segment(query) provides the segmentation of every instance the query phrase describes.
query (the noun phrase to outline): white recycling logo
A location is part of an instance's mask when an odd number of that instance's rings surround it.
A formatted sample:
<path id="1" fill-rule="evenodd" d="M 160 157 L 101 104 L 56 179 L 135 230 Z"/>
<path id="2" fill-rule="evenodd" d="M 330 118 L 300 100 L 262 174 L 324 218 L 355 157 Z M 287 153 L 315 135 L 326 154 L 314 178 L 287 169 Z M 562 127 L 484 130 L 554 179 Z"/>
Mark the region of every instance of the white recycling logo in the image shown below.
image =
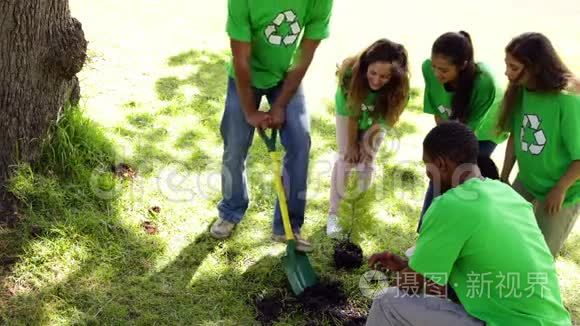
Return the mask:
<path id="1" fill-rule="evenodd" d="M 363 111 L 367 111 L 371 112 L 374 111 L 375 106 L 371 105 L 361 104 L 361 110 Z"/>
<path id="2" fill-rule="evenodd" d="M 439 112 L 442 114 L 447 114 L 448 117 L 450 117 L 452 113 L 451 109 L 449 108 L 444 107 L 446 106 L 440 105 L 438 108 Z"/>
<path id="3" fill-rule="evenodd" d="M 290 46 L 296 42 L 302 30 L 302 28 L 297 20 L 297 16 L 293 10 L 288 10 L 278 14 L 271 24 L 266 27 L 265 31 L 265 35 L 268 40 L 268 42 L 274 45 L 281 45 Z M 284 23 L 289 24 L 290 31 L 287 35 L 283 36 L 278 34 L 279 28 Z"/>
<path id="4" fill-rule="evenodd" d="M 534 155 L 539 155 L 543 150 L 547 142 L 547 140 L 543 131 L 540 127 L 541 122 L 538 116 L 530 114 L 525 114 L 523 119 L 520 138 L 522 151 L 529 152 Z M 525 141 L 524 137 L 526 128 L 530 128 L 534 131 L 533 136 L 534 134 L 535 144 L 529 144 Z"/>

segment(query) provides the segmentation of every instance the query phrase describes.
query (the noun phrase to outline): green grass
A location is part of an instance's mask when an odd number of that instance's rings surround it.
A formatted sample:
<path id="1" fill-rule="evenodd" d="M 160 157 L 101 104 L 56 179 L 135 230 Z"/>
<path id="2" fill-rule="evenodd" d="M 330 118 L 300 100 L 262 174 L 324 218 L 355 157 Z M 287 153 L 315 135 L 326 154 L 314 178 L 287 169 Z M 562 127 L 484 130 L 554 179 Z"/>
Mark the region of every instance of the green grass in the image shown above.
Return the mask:
<path id="1" fill-rule="evenodd" d="M 219 198 L 219 181 L 220 143 L 218 131 L 190 121 L 219 121 L 219 112 L 207 113 L 216 95 L 225 93 L 223 83 L 214 85 L 213 95 L 194 99 L 182 95 L 184 89 L 197 88 L 210 81 L 208 76 L 188 79 L 171 91 L 175 96 L 160 107 L 176 108 L 170 113 L 133 102 L 125 122 L 107 132 L 86 117 L 80 108 L 68 109 L 45 143 L 41 164 L 21 166 L 11 183 L 11 190 L 22 202 L 24 219 L 17 229 L 5 230 L 6 236 L 1 242 L 8 255 L 21 257 L 12 267 L 2 269 L 1 279 L 5 290 L 1 297 L 0 319 L 7 324 L 174 324 L 229 325 L 254 323 L 255 312 L 252 303 L 255 297 L 283 288 L 286 296 L 290 297 L 280 259 L 285 246 L 269 242 L 274 195 L 272 189 L 266 148 L 257 137 L 249 155 L 248 172 L 252 204 L 244 221 L 230 240 L 219 242 L 208 236 L 207 229 L 216 216 L 215 206 Z M 378 157 L 376 216 L 377 227 L 362 233 L 361 245 L 366 255 L 388 248 L 400 254 L 416 240 L 415 230 L 425 182 L 420 161 L 397 164 L 389 146 L 384 146 Z M 336 271 L 332 265 L 333 245 L 324 233 L 330 179 L 327 161 L 334 145 L 333 118 L 331 109 L 313 115 L 313 145 L 307 221 L 304 232 L 315 242 L 315 252 L 309 256 L 315 268 L 324 278 L 342 281 L 352 303 L 362 309 L 368 309 L 370 301 L 361 294 L 358 285 L 366 266 L 352 272 Z M 199 70 L 216 70 L 223 60 L 205 60 L 207 53 L 194 51 L 170 58 L 169 62 L 183 62 L 173 58 L 189 58 L 183 63 Z M 577 236 L 569 242 L 559 263 L 570 273 L 576 271 L 579 257 L 578 240 Z M 127 161 L 139 171 L 139 176 L 130 182 L 115 178 L 110 168 L 113 164 Z M 395 132 L 388 135 L 387 143 L 414 135 L 418 129 L 405 118 Z M 280 324 L 304 324 L 308 320 L 300 311 L 291 310 L 282 315 Z M 578 309 L 578 299 L 572 289 L 579 284 L 577 280 L 563 286 L 570 309 Z M 132 149 L 120 155 L 119 145 L 110 141 L 106 134 L 127 140 Z M 159 229 L 158 235 L 148 235 L 140 225 L 145 221 L 152 221 Z M 147 209 L 155 204 L 161 208 L 161 214 L 150 215 Z M 325 325 L 333 322 L 320 315 L 318 322 Z"/>
<path id="2" fill-rule="evenodd" d="M 157 87 L 158 95 L 172 111 L 146 107 L 135 100 L 123 108 L 130 111 L 125 121 L 107 132 L 132 144 L 126 153 L 119 154 L 119 145 L 108 140 L 103 129 L 85 117 L 80 109 L 68 110 L 46 142 L 41 165 L 21 166 L 11 183 L 11 190 L 23 203 L 24 223 L 7 234 L 11 254 L 21 256 L 16 265 L 2 271 L 3 284 L 8 291 L 2 295 L 0 315 L 6 323 L 41 324 L 192 324 L 253 324 L 255 312 L 251 304 L 256 295 L 287 287 L 280 261 L 285 246 L 269 242 L 274 197 L 266 148 L 257 137 L 249 155 L 248 170 L 252 204 L 244 221 L 230 240 L 222 242 L 211 239 L 206 231 L 216 216 L 215 206 L 219 197 L 219 180 L 215 178 L 219 170 L 221 145 L 218 130 L 203 123 L 217 124 L 221 116 L 217 106 L 223 106 L 224 83 L 212 83 L 213 79 L 225 80 L 223 55 L 194 51 L 169 58 L 169 65 L 185 65 L 197 72 L 186 78 L 161 77 Z M 306 232 L 316 244 L 316 251 L 310 258 L 323 277 L 342 281 L 355 305 L 367 309 L 370 302 L 359 293 L 358 282 L 365 268 L 349 273 L 335 271 L 331 263 L 332 247 L 323 230 L 330 177 L 312 171 Z M 392 204 L 392 209 L 378 206 L 380 227 L 364 234 L 362 245 L 368 255 L 395 241 L 402 248 L 411 245 L 415 235 L 413 217 L 402 218 L 404 202 L 397 198 L 395 186 L 381 181 L 395 174 L 396 166 L 385 166 L 385 170 L 378 173 L 377 182 L 384 185 L 383 198 Z M 324 162 L 333 147 L 334 133 L 332 115 L 326 113 L 313 116 L 313 162 Z M 114 178 L 110 166 L 125 160 L 139 171 L 139 175 L 133 182 Z M 281 318 L 288 324 L 304 324 L 305 318 L 298 311 L 290 311 Z M 145 220 L 153 221 L 159 230 L 158 235 L 148 235 L 140 225 Z M 192 99 L 182 94 L 189 89 L 201 89 L 208 94 Z M 421 187 L 420 179 L 411 178 L 407 188 L 412 190 Z M 414 130 L 408 122 L 396 135 L 400 137 Z M 161 214 L 150 215 L 147 208 L 154 205 L 161 207 Z M 418 170 L 407 168 L 409 175 L 418 175 Z M 312 170 L 320 169 L 322 164 L 312 164 Z M 383 160 L 393 154 L 381 153 Z"/>
<path id="3" fill-rule="evenodd" d="M 216 217 L 220 186 L 219 179 L 221 148 L 219 125 L 225 97 L 225 64 L 227 56 L 222 49 L 228 44 L 222 33 L 225 16 L 222 3 L 175 0 L 161 6 L 142 6 L 131 0 L 123 2 L 103 0 L 93 4 L 72 0 L 73 13 L 81 20 L 91 47 L 91 59 L 81 75 L 86 110 L 69 110 L 47 140 L 40 164 L 20 166 L 10 188 L 22 202 L 21 223 L 13 229 L 0 226 L 0 250 L 2 257 L 19 257 L 14 265 L 0 267 L 0 325 L 68 325 L 72 324 L 107 325 L 223 325 L 254 324 L 253 297 L 286 286 L 280 258 L 286 247 L 269 242 L 274 197 L 266 148 L 257 137 L 248 159 L 248 176 L 252 201 L 246 217 L 232 238 L 221 243 L 208 237 L 207 230 Z M 380 21 L 388 3 L 373 0 L 374 11 L 346 2 L 337 5 L 332 39 L 322 46 L 305 82 L 312 120 L 312 149 L 305 235 L 314 241 L 315 251 L 309 258 L 322 276 L 342 281 L 354 305 L 367 309 L 371 301 L 361 295 L 357 285 L 366 268 L 347 273 L 332 268 L 332 244 L 324 235 L 330 178 L 330 162 L 335 148 L 333 107 L 327 104 L 335 85 L 330 80 L 337 61 L 383 34 L 384 29 L 367 25 Z M 421 114 L 420 92 L 417 88 L 398 129 L 390 135 L 378 157 L 379 167 L 375 180 L 380 198 L 375 207 L 378 227 L 363 234 L 361 244 L 366 255 L 386 249 L 401 253 L 416 240 L 415 228 L 426 182 L 417 149 L 432 120 Z M 576 320 L 580 322 L 580 238 L 577 226 L 557 263 L 564 301 Z M 414 80 L 421 79 L 417 70 L 438 30 L 428 34 L 420 24 L 409 24 L 406 15 L 395 15 L 392 26 L 407 26 L 388 36 L 407 45 L 415 71 Z M 465 18 L 474 24 L 467 27 L 479 44 L 478 57 L 501 63 L 502 44 L 479 11 Z M 114 178 L 110 166 L 125 161 L 138 170 L 138 177 L 131 181 Z M 548 23 L 514 20 L 510 15 L 508 36 L 517 29 L 551 28 Z M 308 321 L 299 311 L 288 311 L 279 325 L 301 325 Z M 343 21 L 371 14 L 358 31 Z M 580 51 L 570 45 L 563 56 L 580 63 Z M 149 220 L 158 227 L 157 235 L 148 235 L 141 225 Z M 556 34 L 559 41 L 576 32 L 571 30 Z M 161 212 L 153 216 L 147 211 L 152 206 L 160 206 Z M 411 0 L 408 12 L 417 11 Z M 440 28 L 457 29 L 449 24 Z M 127 18 L 125 12 L 136 12 Z"/>

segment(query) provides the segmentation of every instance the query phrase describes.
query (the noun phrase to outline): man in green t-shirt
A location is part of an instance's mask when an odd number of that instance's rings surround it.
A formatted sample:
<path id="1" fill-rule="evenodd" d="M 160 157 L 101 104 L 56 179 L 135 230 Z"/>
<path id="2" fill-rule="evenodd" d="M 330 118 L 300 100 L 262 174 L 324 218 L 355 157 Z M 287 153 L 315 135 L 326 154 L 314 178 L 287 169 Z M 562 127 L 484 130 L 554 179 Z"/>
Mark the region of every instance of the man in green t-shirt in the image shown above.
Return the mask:
<path id="1" fill-rule="evenodd" d="M 228 237 L 236 225 L 242 220 L 249 203 L 244 169 L 247 155 L 252 142 L 255 128 L 278 128 L 286 151 L 283 170 L 290 218 L 297 242 L 297 250 L 310 251 L 310 244 L 299 236 L 304 217 L 310 144 L 309 118 L 305 105 L 301 82 L 308 69 L 320 41 L 329 36 L 329 24 L 333 0 L 280 0 L 276 1 L 258 0 L 228 0 L 227 32 L 230 39 L 233 58 L 228 67 L 229 79 L 224 113 L 220 127 L 224 145 L 222 172 L 222 199 L 218 206 L 219 218 L 212 226 L 210 232 L 213 237 L 220 239 Z M 285 241 L 279 208 L 276 204 L 273 223 L 274 241 Z M 262 97 L 266 97 L 272 109 L 268 112 L 258 111 Z"/>
<path id="2" fill-rule="evenodd" d="M 398 287 L 389 288 L 375 300 L 370 312 L 367 325 L 572 325 L 570 318 L 562 303 L 557 276 L 553 259 L 535 219 L 531 205 L 520 196 L 510 187 L 502 182 L 483 178 L 477 166 L 478 144 L 474 133 L 462 124 L 455 122 L 445 122 L 434 128 L 425 138 L 423 155 L 429 178 L 440 183 L 444 193 L 435 200 L 426 213 L 415 251 L 410 261 L 388 252 L 373 255 L 368 262 L 371 267 L 380 266 L 400 273 Z M 444 285 L 450 285 L 457 294 L 459 304 L 446 299 Z"/>

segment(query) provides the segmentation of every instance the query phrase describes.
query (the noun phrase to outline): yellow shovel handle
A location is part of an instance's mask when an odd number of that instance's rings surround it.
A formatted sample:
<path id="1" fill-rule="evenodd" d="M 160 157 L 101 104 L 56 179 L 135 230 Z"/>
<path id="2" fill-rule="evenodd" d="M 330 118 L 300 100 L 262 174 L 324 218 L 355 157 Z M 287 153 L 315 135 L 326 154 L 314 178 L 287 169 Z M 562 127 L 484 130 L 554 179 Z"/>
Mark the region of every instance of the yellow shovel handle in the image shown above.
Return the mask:
<path id="1" fill-rule="evenodd" d="M 279 203 L 283 224 L 286 237 L 287 240 L 294 240 L 294 236 L 290 222 L 285 192 L 282 181 L 282 173 L 281 173 L 283 153 L 279 151 L 270 152 L 272 163 L 272 169 L 274 173 L 274 183 Z"/>

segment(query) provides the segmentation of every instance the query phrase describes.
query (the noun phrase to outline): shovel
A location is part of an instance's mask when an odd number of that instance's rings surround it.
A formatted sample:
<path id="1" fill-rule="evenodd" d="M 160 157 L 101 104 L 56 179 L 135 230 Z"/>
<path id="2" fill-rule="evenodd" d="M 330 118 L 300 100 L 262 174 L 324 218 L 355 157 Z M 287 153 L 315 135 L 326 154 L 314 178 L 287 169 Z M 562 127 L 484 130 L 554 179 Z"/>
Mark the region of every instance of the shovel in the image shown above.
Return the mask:
<path id="1" fill-rule="evenodd" d="M 310 263 L 306 254 L 296 250 L 296 244 L 289 217 L 285 193 L 282 181 L 282 176 L 281 172 L 283 152 L 276 150 L 277 129 L 272 129 L 270 138 L 263 129 L 258 129 L 259 134 L 268 148 L 272 161 L 272 168 L 274 175 L 274 184 L 279 203 L 287 244 L 286 254 L 282 259 L 285 271 L 289 282 L 295 295 L 301 294 L 305 289 L 314 285 L 318 282 L 318 277 Z"/>

